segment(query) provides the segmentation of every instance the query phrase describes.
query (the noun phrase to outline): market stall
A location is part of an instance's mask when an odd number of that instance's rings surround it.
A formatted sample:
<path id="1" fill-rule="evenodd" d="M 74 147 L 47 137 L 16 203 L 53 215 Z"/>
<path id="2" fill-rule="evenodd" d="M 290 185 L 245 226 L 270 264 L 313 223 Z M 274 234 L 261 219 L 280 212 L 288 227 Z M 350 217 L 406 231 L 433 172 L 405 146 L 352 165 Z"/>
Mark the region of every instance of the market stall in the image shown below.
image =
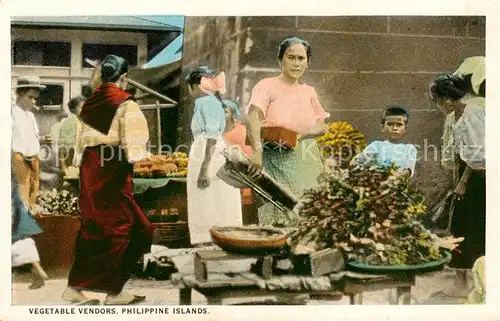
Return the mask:
<path id="1" fill-rule="evenodd" d="M 188 159 L 187 154 L 179 152 L 175 153 L 160 155 L 156 155 L 138 162 L 134 165 L 134 189 L 135 199 L 148 216 L 155 228 L 155 232 L 153 240 L 154 244 L 161 244 L 171 248 L 188 247 L 190 243 L 189 238 L 189 232 L 187 222 L 187 206 L 186 179 Z"/>
<path id="2" fill-rule="evenodd" d="M 324 296 L 336 299 L 342 295 L 350 296 L 350 304 L 362 304 L 362 293 L 384 289 L 396 289 L 396 303 L 409 304 L 411 300 L 411 290 L 417 275 L 440 270 L 452 258 L 450 253 L 462 239 L 453 237 L 441 238 L 428 231 L 420 222 L 420 218 L 425 212 L 425 199 L 420 191 L 412 188 L 409 179 L 395 175 L 396 169 L 394 164 L 379 164 L 374 157 L 366 157 L 342 169 L 326 172 L 320 176 L 318 186 L 306 191 L 298 201 L 265 173 L 258 179 L 247 177 L 245 168 L 249 161 L 236 149 L 226 153 L 227 162 L 219 177 L 235 187 L 250 187 L 259 195 L 285 212 L 295 211 L 299 218 L 284 229 L 264 227 L 214 227 L 210 230 L 214 243 L 220 248 L 193 252 L 193 272 L 172 274 L 172 282 L 179 287 L 179 294 L 182 304 L 190 304 L 192 290 L 202 293 L 210 304 L 220 304 L 225 298 L 270 296 L 279 301 L 308 297 Z M 243 261 L 252 259 L 256 261 L 248 270 L 232 269 L 223 272 L 210 270 L 208 262 Z"/>

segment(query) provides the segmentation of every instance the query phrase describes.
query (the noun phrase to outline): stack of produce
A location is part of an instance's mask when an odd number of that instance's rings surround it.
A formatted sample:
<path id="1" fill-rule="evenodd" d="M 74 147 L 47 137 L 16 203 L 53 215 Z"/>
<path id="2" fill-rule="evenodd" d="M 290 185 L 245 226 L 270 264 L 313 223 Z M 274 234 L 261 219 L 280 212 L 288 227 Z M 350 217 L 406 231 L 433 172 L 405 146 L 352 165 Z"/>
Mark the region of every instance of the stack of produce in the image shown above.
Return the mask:
<path id="1" fill-rule="evenodd" d="M 342 121 L 330 123 L 328 126 L 328 132 L 317 138 L 317 142 L 322 149 L 324 158 L 335 156 L 344 161 L 343 164 L 348 164 L 349 161 L 366 147 L 366 140 L 364 135 L 348 122 Z"/>
<path id="2" fill-rule="evenodd" d="M 397 167 L 378 164 L 375 158 L 367 158 L 350 167 L 348 176 L 345 180 L 329 173 L 322 174 L 319 187 L 307 191 L 300 203 L 300 218 L 297 229 L 291 234 L 289 241 L 293 248 L 299 247 L 317 251 L 327 248 L 337 248 L 342 250 L 346 259 L 377 265 L 417 264 L 442 258 L 439 240 L 422 226 L 419 220 L 426 209 L 424 197 L 420 191 L 411 189 L 408 179 L 394 176 Z"/>
<path id="3" fill-rule="evenodd" d="M 172 155 L 174 162 L 177 166 L 178 168 L 178 172 L 173 174 L 175 174 L 175 176 L 186 176 L 187 174 L 187 168 L 189 159 L 187 154 L 182 152 L 174 152 Z"/>
<path id="4" fill-rule="evenodd" d="M 184 153 L 176 152 L 172 154 L 156 155 L 139 161 L 134 164 L 134 176 L 144 178 L 154 178 L 177 177 L 185 177 L 187 173 L 188 156 Z"/>
<path id="5" fill-rule="evenodd" d="M 37 199 L 38 208 L 35 214 L 44 215 L 75 215 L 75 216 L 79 214 L 78 207 L 77 203 L 78 197 L 74 195 L 70 192 L 66 190 L 59 190 L 53 189 L 51 190 L 42 190 L 38 196 Z"/>

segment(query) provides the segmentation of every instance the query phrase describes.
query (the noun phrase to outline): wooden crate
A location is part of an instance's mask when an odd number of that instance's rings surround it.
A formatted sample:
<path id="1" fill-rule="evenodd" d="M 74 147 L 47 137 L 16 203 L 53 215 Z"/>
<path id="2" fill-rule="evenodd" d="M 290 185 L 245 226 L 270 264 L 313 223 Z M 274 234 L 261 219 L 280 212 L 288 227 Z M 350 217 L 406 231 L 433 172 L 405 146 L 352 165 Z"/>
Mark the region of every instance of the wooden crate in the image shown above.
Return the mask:
<path id="1" fill-rule="evenodd" d="M 344 262 L 342 253 L 336 249 L 326 249 L 315 253 L 299 255 L 295 256 L 293 260 L 294 268 L 294 273 L 301 275 L 305 275 L 317 277 L 333 273 L 338 272 L 344 269 Z"/>

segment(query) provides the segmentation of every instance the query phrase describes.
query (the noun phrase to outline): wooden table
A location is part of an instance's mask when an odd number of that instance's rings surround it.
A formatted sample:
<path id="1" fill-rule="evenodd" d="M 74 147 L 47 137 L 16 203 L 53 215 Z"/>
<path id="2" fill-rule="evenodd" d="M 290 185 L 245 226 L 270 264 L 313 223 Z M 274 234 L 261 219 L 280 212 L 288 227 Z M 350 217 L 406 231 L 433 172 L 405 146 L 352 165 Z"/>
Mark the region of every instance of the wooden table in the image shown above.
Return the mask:
<path id="1" fill-rule="evenodd" d="M 192 296 L 192 292 L 195 291 L 205 296 L 209 305 L 221 305 L 223 300 L 227 299 L 248 298 L 259 298 L 268 297 L 281 304 L 298 304 L 298 302 L 305 302 L 310 299 L 317 299 L 339 301 L 345 295 L 349 296 L 349 301 L 351 305 L 359 305 L 363 304 L 363 293 L 388 289 L 396 289 L 397 304 L 410 304 L 411 298 L 411 288 L 415 283 L 415 276 L 403 279 L 388 277 L 380 277 L 362 281 L 358 279 L 348 277 L 344 280 L 337 282 L 332 282 L 332 288 L 325 291 L 316 291 L 312 290 L 304 291 L 289 291 L 264 289 L 260 288 L 253 279 L 248 277 L 250 273 L 246 275 L 240 274 L 239 277 L 234 277 L 230 280 L 213 280 L 189 286 L 184 285 L 179 287 L 179 300 L 181 305 L 191 305 Z M 253 278 L 257 277 L 254 273 Z"/>
<path id="2" fill-rule="evenodd" d="M 396 299 L 398 305 L 409 305 L 411 301 L 411 288 L 415 283 L 415 275 L 394 275 L 392 276 L 381 276 L 380 278 L 364 279 L 360 279 L 349 277 L 344 281 L 341 287 L 344 294 L 349 296 L 351 306 L 352 305 L 363 305 L 363 293 L 388 289 L 396 289 Z"/>
<path id="3" fill-rule="evenodd" d="M 211 273 L 207 268 L 206 263 L 218 259 L 212 252 L 211 256 L 204 255 L 204 250 L 194 254 L 195 274 L 173 274 L 172 279 L 173 284 L 179 286 L 179 300 L 181 305 L 190 305 L 193 290 L 205 296 L 209 305 L 221 305 L 224 299 L 253 298 L 268 298 L 279 304 L 303 304 L 310 299 L 334 300 L 339 301 L 344 295 L 349 296 L 351 306 L 363 304 L 363 293 L 388 289 L 396 289 L 397 304 L 410 304 L 411 298 L 411 288 L 415 283 L 415 275 L 401 273 L 389 275 L 373 275 L 342 271 L 325 276 L 317 277 L 293 275 L 272 275 L 267 271 L 258 275 L 252 272 L 228 273 Z M 221 259 L 229 260 L 237 260 L 239 255 L 227 255 Z M 267 270 L 270 264 L 263 259 L 263 270 Z"/>

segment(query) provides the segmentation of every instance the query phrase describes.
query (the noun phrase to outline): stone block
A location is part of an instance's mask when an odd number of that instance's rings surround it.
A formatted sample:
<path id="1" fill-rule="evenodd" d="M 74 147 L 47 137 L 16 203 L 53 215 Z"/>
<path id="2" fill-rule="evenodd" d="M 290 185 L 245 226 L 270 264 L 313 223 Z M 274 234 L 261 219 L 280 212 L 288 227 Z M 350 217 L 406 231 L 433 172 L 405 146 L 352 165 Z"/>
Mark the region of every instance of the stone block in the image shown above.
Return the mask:
<path id="1" fill-rule="evenodd" d="M 466 36 L 466 28 L 469 17 L 457 16 L 389 16 L 389 29 L 391 33 L 402 34 L 438 35 L 443 36 L 457 36 L 462 37 Z"/>
<path id="2" fill-rule="evenodd" d="M 332 16 L 324 17 L 310 16 L 298 16 L 298 29 L 323 30 L 355 32 L 364 32 L 383 33 L 387 32 L 387 16 Z"/>
<path id="3" fill-rule="evenodd" d="M 296 22 L 297 16 L 253 16 L 251 17 L 246 17 L 247 22 L 249 27 L 256 28 L 266 28 L 264 29 L 273 28 L 279 28 L 296 29 Z"/>
<path id="4" fill-rule="evenodd" d="M 475 55 L 483 55 L 485 51 L 485 41 L 480 39 L 423 37 L 383 35 L 351 34 L 339 34 L 300 32 L 296 35 L 302 37 L 312 45 L 312 59 L 310 63 L 310 70 L 355 71 L 453 71 L 464 58 Z M 255 67 L 277 67 L 276 54 L 280 42 L 290 34 L 285 32 L 269 30 L 252 30 L 251 35 L 253 45 L 246 57 L 248 65 Z"/>
<path id="5" fill-rule="evenodd" d="M 468 36 L 472 37 L 476 37 L 485 38 L 486 32 L 486 17 L 484 16 L 477 16 L 473 17 L 470 17 L 468 23 Z"/>

